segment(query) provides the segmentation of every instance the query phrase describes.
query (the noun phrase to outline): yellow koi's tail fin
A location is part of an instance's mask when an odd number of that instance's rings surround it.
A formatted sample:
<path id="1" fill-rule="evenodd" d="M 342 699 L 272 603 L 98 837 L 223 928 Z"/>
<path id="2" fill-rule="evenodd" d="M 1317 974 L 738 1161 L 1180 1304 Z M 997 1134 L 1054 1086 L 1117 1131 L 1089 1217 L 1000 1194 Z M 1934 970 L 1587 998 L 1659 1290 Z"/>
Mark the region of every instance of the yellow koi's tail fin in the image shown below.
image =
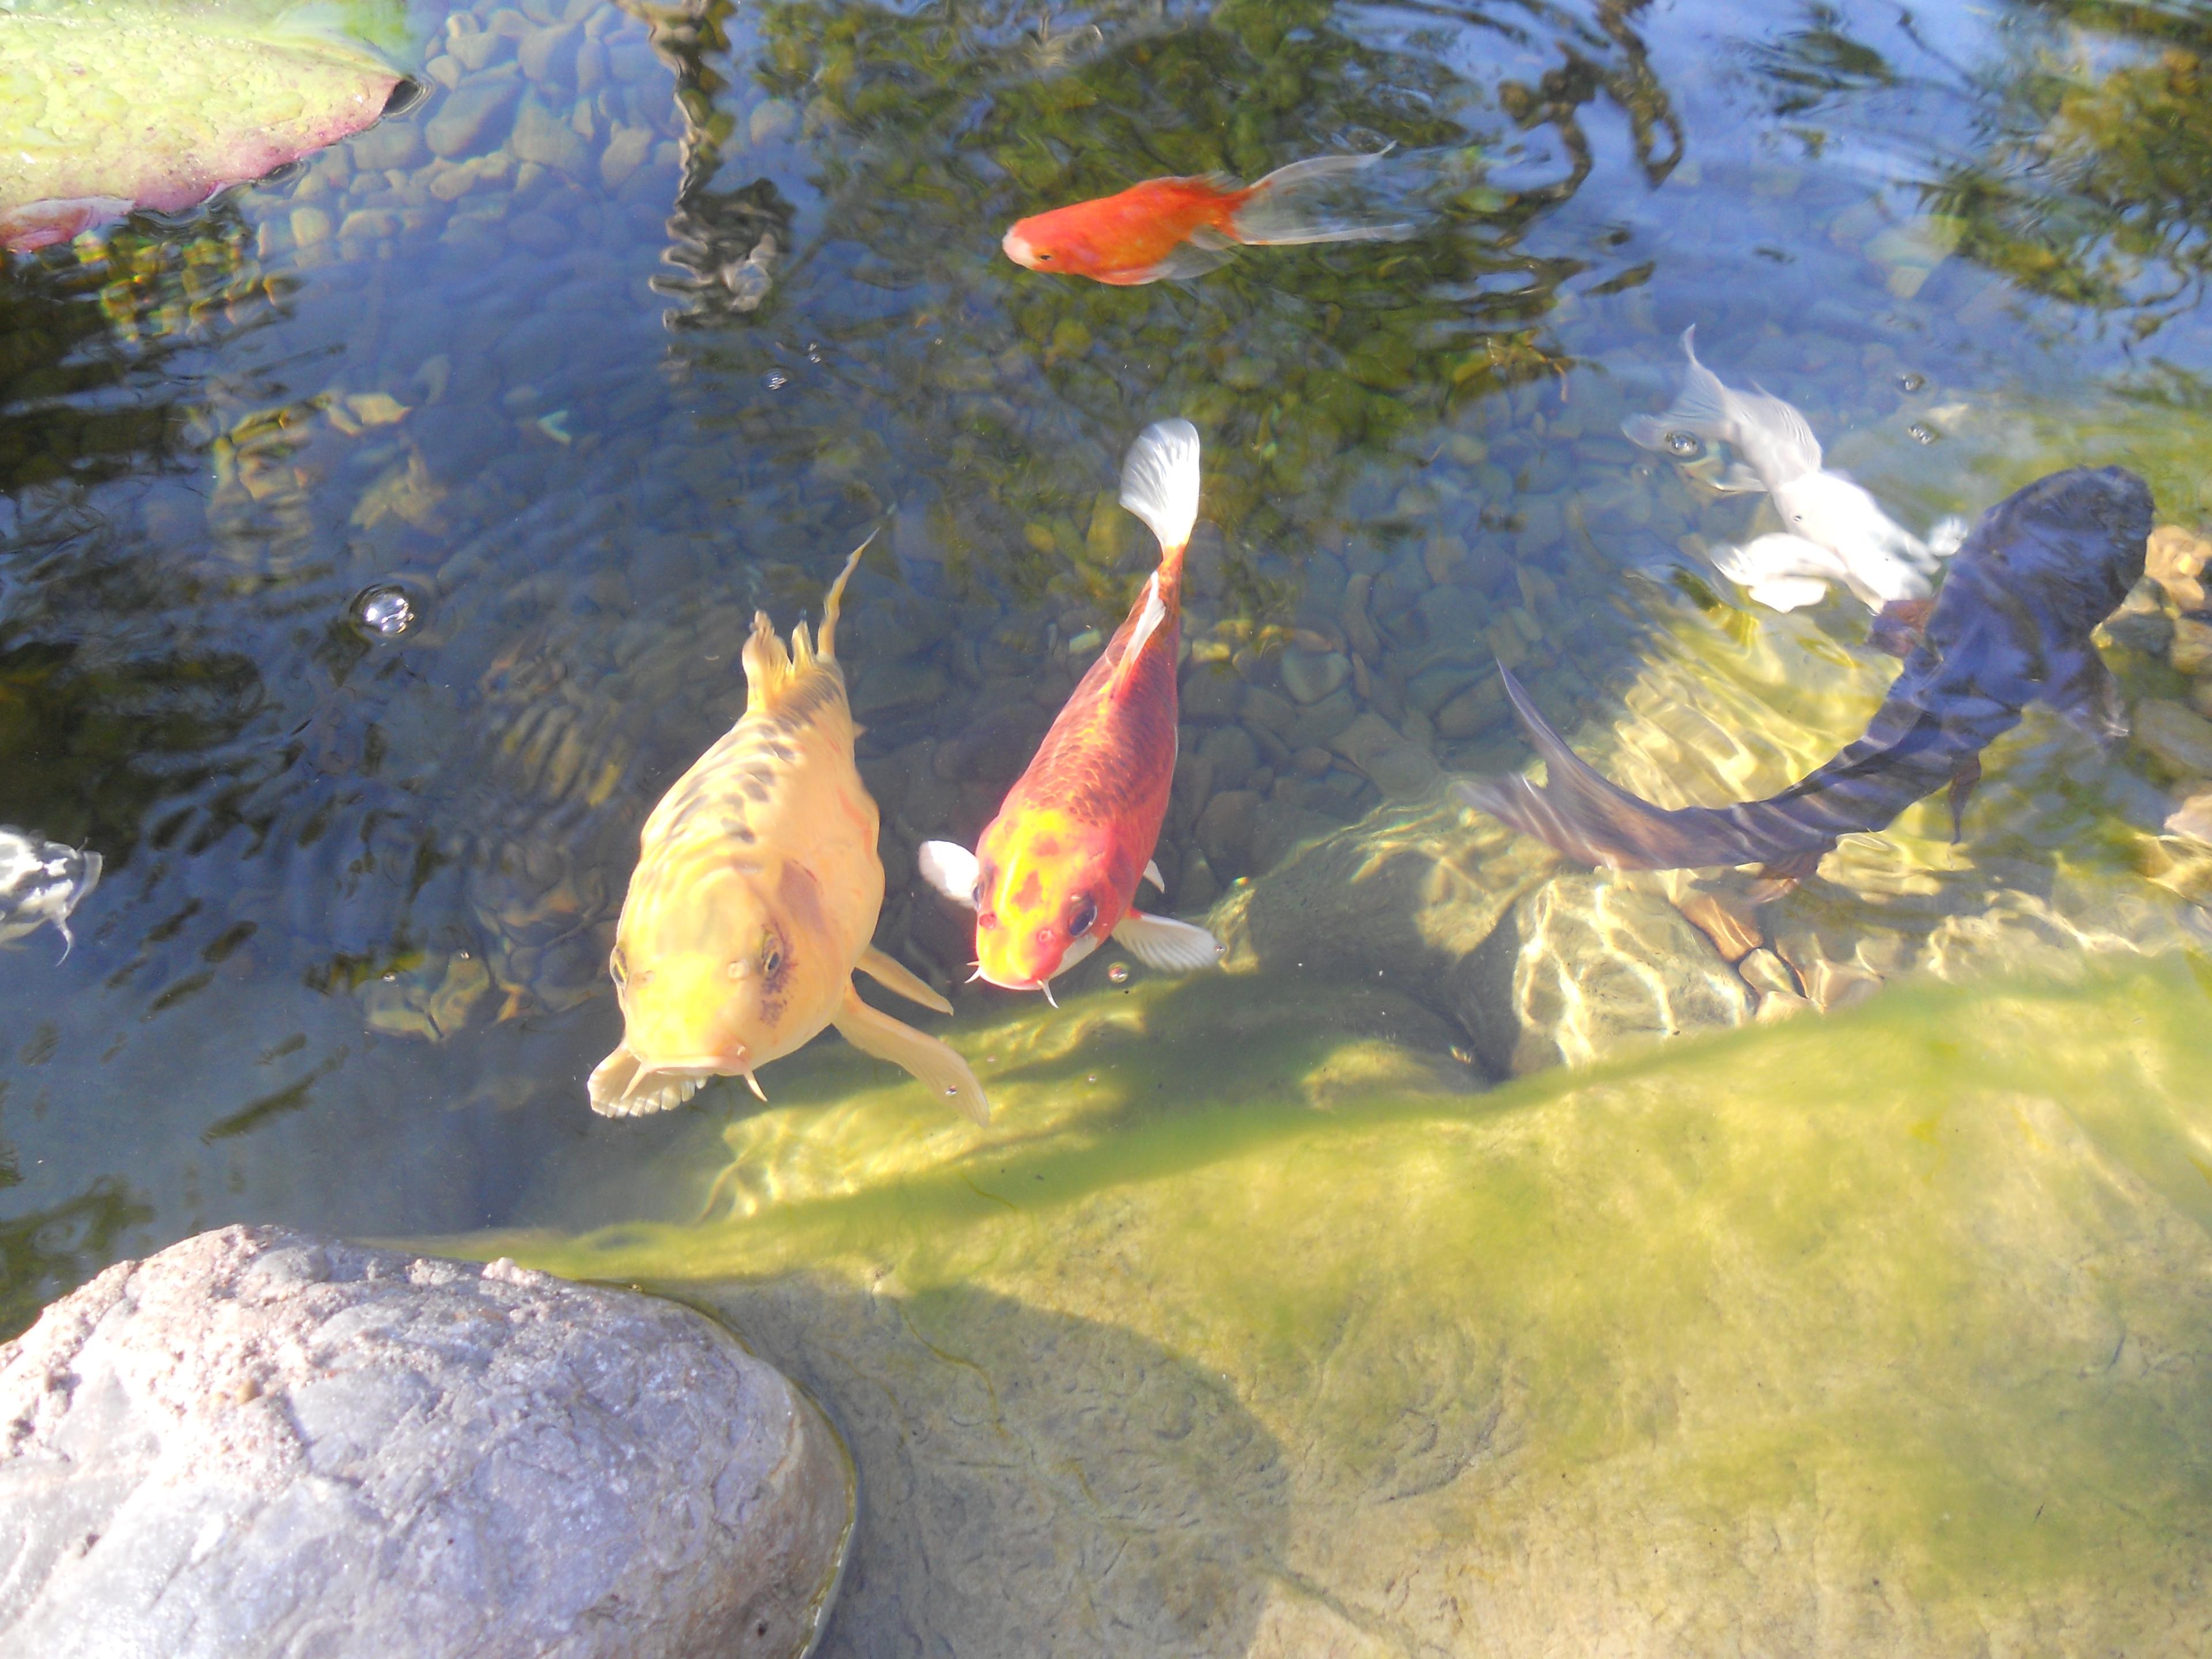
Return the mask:
<path id="1" fill-rule="evenodd" d="M 757 612 L 741 657 L 748 684 L 748 707 L 765 706 L 785 690 L 795 672 L 793 659 L 764 611 Z"/>
<path id="2" fill-rule="evenodd" d="M 854 550 L 826 595 L 819 635 L 819 655 L 825 659 L 835 661 L 834 635 L 844 588 L 866 550 L 872 543 L 878 532 L 872 532 Z"/>

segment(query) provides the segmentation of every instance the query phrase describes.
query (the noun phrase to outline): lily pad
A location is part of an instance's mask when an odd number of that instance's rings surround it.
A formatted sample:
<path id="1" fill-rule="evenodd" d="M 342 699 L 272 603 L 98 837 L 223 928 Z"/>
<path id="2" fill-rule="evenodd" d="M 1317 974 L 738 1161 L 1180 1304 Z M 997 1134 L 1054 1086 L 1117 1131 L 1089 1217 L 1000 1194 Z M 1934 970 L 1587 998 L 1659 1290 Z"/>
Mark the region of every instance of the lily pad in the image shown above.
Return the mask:
<path id="1" fill-rule="evenodd" d="M 0 31 L 0 248 L 20 252 L 64 240 L 139 207 L 171 213 L 194 206 L 226 185 L 259 176 L 376 122 L 404 76 L 399 67 L 368 43 L 404 40 L 406 9 L 396 0 L 341 9 L 16 1 Z"/>

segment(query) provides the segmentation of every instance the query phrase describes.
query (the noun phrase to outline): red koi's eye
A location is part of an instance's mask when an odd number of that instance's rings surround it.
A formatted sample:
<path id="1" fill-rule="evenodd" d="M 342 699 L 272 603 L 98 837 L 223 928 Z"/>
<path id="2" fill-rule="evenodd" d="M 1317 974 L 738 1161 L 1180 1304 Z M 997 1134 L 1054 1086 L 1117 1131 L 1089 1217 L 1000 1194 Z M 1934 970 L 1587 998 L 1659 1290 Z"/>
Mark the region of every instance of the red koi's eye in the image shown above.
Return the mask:
<path id="1" fill-rule="evenodd" d="M 1079 896 L 1072 908 L 1069 922 L 1070 937 L 1080 937 L 1087 933 L 1097 920 L 1098 908 L 1095 901 L 1085 896 Z"/>

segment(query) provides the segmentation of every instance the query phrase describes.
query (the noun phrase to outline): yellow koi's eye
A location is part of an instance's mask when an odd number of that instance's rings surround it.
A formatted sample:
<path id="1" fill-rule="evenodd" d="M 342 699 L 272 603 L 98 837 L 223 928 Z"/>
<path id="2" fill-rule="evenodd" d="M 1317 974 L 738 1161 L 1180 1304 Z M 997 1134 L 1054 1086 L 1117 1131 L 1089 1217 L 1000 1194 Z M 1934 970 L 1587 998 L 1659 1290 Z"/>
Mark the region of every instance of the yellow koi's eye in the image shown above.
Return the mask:
<path id="1" fill-rule="evenodd" d="M 764 976 L 772 977 L 777 973 L 783 961 L 779 942 L 771 936 L 763 941 L 759 959 L 762 972 Z"/>
<path id="2" fill-rule="evenodd" d="M 1069 921 L 1069 931 L 1072 937 L 1079 937 L 1087 933 L 1097 921 L 1098 908 L 1095 901 L 1087 896 L 1078 896 L 1073 902 Z"/>
<path id="3" fill-rule="evenodd" d="M 618 945 L 612 951 L 610 961 L 610 970 L 614 983 L 619 988 L 626 985 L 628 981 L 628 970 L 625 955 Z"/>

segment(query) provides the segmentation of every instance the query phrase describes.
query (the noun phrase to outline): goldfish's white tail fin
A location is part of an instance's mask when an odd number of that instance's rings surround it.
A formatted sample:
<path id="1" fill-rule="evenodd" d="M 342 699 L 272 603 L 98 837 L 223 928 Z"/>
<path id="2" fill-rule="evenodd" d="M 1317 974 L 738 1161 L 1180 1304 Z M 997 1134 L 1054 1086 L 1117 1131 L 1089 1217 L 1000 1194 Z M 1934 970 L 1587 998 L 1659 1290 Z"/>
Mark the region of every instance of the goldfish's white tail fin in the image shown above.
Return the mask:
<path id="1" fill-rule="evenodd" d="M 1150 425 L 1139 435 L 1127 454 L 1121 477 L 1120 503 L 1148 523 L 1162 547 L 1164 564 L 1172 563 L 1179 571 L 1181 556 L 1188 545 L 1196 518 L 1200 493 L 1200 439 L 1195 427 L 1186 419 L 1172 418 Z"/>
<path id="2" fill-rule="evenodd" d="M 818 654 L 824 659 L 835 660 L 834 634 L 839 614 L 842 593 L 859 562 L 878 532 L 872 531 L 852 552 L 826 595 L 819 632 Z"/>
<path id="3" fill-rule="evenodd" d="M 1948 515 L 1937 522 L 1930 530 L 1925 541 L 1930 556 L 1936 559 L 1948 558 L 1956 553 L 1962 545 L 1971 528 L 1969 521 L 1961 515 Z"/>
<path id="4" fill-rule="evenodd" d="M 1763 392 L 1741 392 L 1729 386 L 1695 357 L 1693 325 L 1680 337 L 1687 363 L 1684 382 L 1673 404 L 1661 415 L 1633 416 L 1623 422 L 1621 430 L 1633 442 L 1647 449 L 1667 452 L 1673 434 L 1686 432 L 1708 441 L 1735 444 L 1757 476 L 1758 486 L 1770 489 L 1820 471 L 1822 450 L 1802 415 L 1785 400 Z M 1733 474 L 1723 487 L 1741 489 L 1752 481 Z"/>
<path id="5" fill-rule="evenodd" d="M 1389 151 L 1321 156 L 1291 163 L 1256 180 L 1232 216 L 1228 231 L 1237 241 L 1252 246 L 1279 246 L 1353 240 L 1403 240 L 1414 234 L 1415 226 L 1407 222 L 1379 222 L 1321 210 L 1310 198 L 1313 192 L 1374 165 Z"/>

